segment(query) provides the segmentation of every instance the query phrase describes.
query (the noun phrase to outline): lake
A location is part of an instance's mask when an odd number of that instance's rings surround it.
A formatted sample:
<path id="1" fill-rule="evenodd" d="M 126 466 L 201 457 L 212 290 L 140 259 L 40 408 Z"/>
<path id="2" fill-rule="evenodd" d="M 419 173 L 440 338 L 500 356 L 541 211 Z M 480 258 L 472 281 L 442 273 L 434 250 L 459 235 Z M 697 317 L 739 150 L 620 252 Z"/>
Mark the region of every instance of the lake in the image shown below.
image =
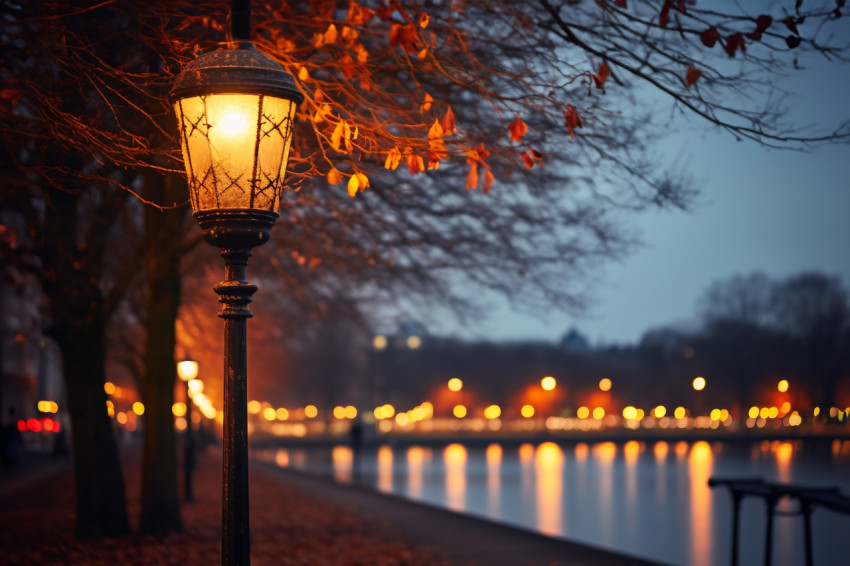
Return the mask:
<path id="1" fill-rule="evenodd" d="M 710 489 L 707 484 L 709 477 L 762 477 L 766 480 L 838 488 L 850 495 L 850 440 L 687 442 L 643 441 L 558 444 L 554 442 L 474 446 L 457 443 L 441 446 L 384 446 L 362 450 L 356 461 L 350 446 L 327 448 L 281 448 L 257 454 L 282 466 L 333 475 L 340 482 L 359 482 L 381 491 L 559 537 L 667 563 L 700 566 L 717 566 L 730 564 L 732 501 L 726 488 Z M 817 507 L 813 514 L 814 564 L 844 564 L 850 556 L 850 517 Z M 766 521 L 764 500 L 745 497 L 741 507 L 740 565 L 763 564 Z M 804 565 L 803 522 L 801 516 L 777 516 L 774 523 L 773 564 L 777 566 Z M 786 512 L 795 510 L 789 501 L 783 501 L 778 508 Z"/>

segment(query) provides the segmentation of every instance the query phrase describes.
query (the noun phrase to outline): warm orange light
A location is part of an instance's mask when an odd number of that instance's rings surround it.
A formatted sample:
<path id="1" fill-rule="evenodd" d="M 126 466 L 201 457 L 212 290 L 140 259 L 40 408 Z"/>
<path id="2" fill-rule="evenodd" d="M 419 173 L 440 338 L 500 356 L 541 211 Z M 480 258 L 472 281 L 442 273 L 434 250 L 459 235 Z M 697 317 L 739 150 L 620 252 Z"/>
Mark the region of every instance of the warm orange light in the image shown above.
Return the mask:
<path id="1" fill-rule="evenodd" d="M 555 389 L 557 383 L 554 378 L 550 376 L 546 376 L 540 381 L 541 388 L 547 391 L 551 391 Z"/>
<path id="2" fill-rule="evenodd" d="M 135 414 L 140 416 L 144 414 L 145 410 L 143 403 L 139 402 L 135 402 L 132 407 L 132 410 Z"/>
<path id="3" fill-rule="evenodd" d="M 463 381 L 459 378 L 451 378 L 448 382 L 447 386 L 450 391 L 456 392 L 461 390 L 463 386 Z"/>
<path id="4" fill-rule="evenodd" d="M 199 379 L 194 378 L 188 381 L 188 385 L 189 393 L 190 397 L 200 394 L 204 391 L 204 386 L 203 382 Z"/>
<path id="5" fill-rule="evenodd" d="M 386 336 L 382 335 L 376 335 L 373 339 L 373 348 L 377 351 L 382 351 L 387 347 L 388 343 Z"/>
<path id="6" fill-rule="evenodd" d="M 117 421 L 122 425 L 126 424 L 128 419 L 126 413 L 124 412 L 119 412 L 116 416 Z"/>
<path id="7" fill-rule="evenodd" d="M 198 362 L 194 360 L 183 360 L 177 363 L 177 372 L 181 380 L 187 382 L 196 378 L 198 374 Z"/>
<path id="8" fill-rule="evenodd" d="M 579 407 L 576 413 L 579 419 L 586 419 L 590 415 L 590 411 L 588 407 L 582 406 L 583 407 Z"/>
<path id="9" fill-rule="evenodd" d="M 521 409 L 521 415 L 525 418 L 529 418 L 533 417 L 535 413 L 535 409 L 532 405 L 526 404 Z"/>
<path id="10" fill-rule="evenodd" d="M 599 382 L 598 386 L 601 391 L 606 392 L 610 390 L 612 386 L 612 380 L 608 378 L 604 378 L 599 381 Z"/>
<path id="11" fill-rule="evenodd" d="M 274 408 L 270 407 L 268 407 L 263 410 L 263 416 L 267 421 L 271 421 L 275 420 L 276 416 L 276 412 Z"/>
<path id="12" fill-rule="evenodd" d="M 484 414 L 485 418 L 491 420 L 499 418 L 501 414 L 501 408 L 497 405 L 491 405 L 484 409 Z"/>
<path id="13" fill-rule="evenodd" d="M 601 420 L 605 417 L 605 412 L 604 408 L 600 407 L 596 407 L 593 411 L 593 418 L 597 420 Z"/>
<path id="14" fill-rule="evenodd" d="M 310 419 L 314 418 L 318 415 L 318 411 L 317 407 L 311 404 L 312 405 L 307 405 L 304 409 L 305 416 Z"/>
<path id="15" fill-rule="evenodd" d="M 289 411 L 285 408 L 278 408 L 275 413 L 277 420 L 287 420 L 289 417 Z"/>
<path id="16" fill-rule="evenodd" d="M 623 409 L 622 414 L 625 419 L 631 420 L 636 419 L 637 415 L 637 409 L 632 406 L 627 406 Z"/>
<path id="17" fill-rule="evenodd" d="M 674 418 L 679 419 L 681 419 L 685 417 L 687 413 L 686 409 L 684 407 L 678 406 L 674 411 Z"/>
<path id="18" fill-rule="evenodd" d="M 262 411 L 262 406 L 260 402 L 256 400 L 250 400 L 247 405 L 247 409 L 250 414 L 258 414 Z"/>
<path id="19" fill-rule="evenodd" d="M 706 384 L 706 380 L 702 377 L 697 377 L 693 380 L 692 385 L 694 390 L 699 391 L 700 391 L 704 389 Z"/>
<path id="20" fill-rule="evenodd" d="M 778 382 L 777 387 L 778 391 L 783 393 L 788 391 L 789 387 L 789 383 L 788 380 L 783 379 Z"/>
<path id="21" fill-rule="evenodd" d="M 467 413 L 467 409 L 464 405 L 458 404 L 460 405 L 455 405 L 452 411 L 453 415 L 457 418 L 462 418 L 466 417 Z"/>
<path id="22" fill-rule="evenodd" d="M 344 408 L 344 417 L 348 419 L 355 419 L 358 413 L 357 408 L 351 405 L 349 405 Z"/>
<path id="23" fill-rule="evenodd" d="M 107 395 L 112 395 L 114 394 L 116 389 L 115 385 L 111 382 L 105 382 L 104 386 L 104 390 Z"/>
<path id="24" fill-rule="evenodd" d="M 395 417 L 395 421 L 397 425 L 401 426 L 405 426 L 410 423 L 410 418 L 406 412 L 398 413 Z"/>
<path id="25" fill-rule="evenodd" d="M 185 416 L 186 412 L 186 405 L 181 402 L 177 402 L 172 405 L 172 412 L 175 417 L 181 417 Z"/>
<path id="26" fill-rule="evenodd" d="M 666 414 L 667 411 L 665 406 L 661 405 L 658 405 L 653 411 L 653 413 L 656 418 L 663 418 Z"/>
<path id="27" fill-rule="evenodd" d="M 415 335 L 407 338 L 406 344 L 409 349 L 418 349 L 421 345 L 421 338 Z"/>

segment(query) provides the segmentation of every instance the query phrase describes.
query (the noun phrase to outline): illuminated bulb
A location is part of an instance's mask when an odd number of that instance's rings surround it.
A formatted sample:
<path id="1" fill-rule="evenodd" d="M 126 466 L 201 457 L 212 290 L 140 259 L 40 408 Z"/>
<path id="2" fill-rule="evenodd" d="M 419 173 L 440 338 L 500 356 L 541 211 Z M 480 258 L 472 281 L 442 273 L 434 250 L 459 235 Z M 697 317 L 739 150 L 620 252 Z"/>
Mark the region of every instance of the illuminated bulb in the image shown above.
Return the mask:
<path id="1" fill-rule="evenodd" d="M 453 409 L 453 415 L 457 418 L 464 418 L 467 414 L 467 410 L 465 406 L 463 405 L 456 405 Z"/>
<path id="2" fill-rule="evenodd" d="M 525 418 L 530 418 L 534 416 L 535 410 L 533 406 L 528 404 L 525 404 L 521 409 L 521 415 Z"/>
<path id="3" fill-rule="evenodd" d="M 787 392 L 789 388 L 789 383 L 787 380 L 783 379 L 778 382 L 777 388 L 779 392 Z"/>
<path id="4" fill-rule="evenodd" d="M 556 380 L 550 376 L 546 376 L 541 381 L 541 386 L 544 390 L 549 391 L 553 390 L 556 386 Z"/>
<path id="5" fill-rule="evenodd" d="M 451 378 L 448 382 L 447 386 L 450 391 L 456 392 L 461 390 L 463 386 L 462 380 L 458 378 Z"/>
<path id="6" fill-rule="evenodd" d="M 612 380 L 608 378 L 604 378 L 600 380 L 599 385 L 599 389 L 604 392 L 606 392 L 610 390 L 612 386 Z"/>
<path id="7" fill-rule="evenodd" d="M 704 389 L 706 384 L 706 380 L 702 377 L 698 377 L 693 380 L 693 381 L 692 385 L 694 390 L 699 391 L 703 390 Z"/>
<path id="8" fill-rule="evenodd" d="M 232 110 L 223 115 L 218 124 L 223 132 L 231 136 L 239 135 L 247 130 L 248 124 L 246 117 L 240 113 Z"/>
<path id="9" fill-rule="evenodd" d="M 304 408 L 305 416 L 308 418 L 315 418 L 318 414 L 318 408 L 313 405 L 308 405 Z"/>

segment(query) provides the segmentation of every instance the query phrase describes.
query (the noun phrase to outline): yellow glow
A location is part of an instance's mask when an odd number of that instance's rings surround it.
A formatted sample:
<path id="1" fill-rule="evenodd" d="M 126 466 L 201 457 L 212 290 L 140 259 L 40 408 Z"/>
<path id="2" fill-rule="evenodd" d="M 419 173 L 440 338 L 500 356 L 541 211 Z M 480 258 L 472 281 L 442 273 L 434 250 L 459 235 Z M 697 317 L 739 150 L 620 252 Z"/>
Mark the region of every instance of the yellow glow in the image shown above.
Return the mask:
<path id="1" fill-rule="evenodd" d="M 599 381 L 599 382 L 598 386 L 601 391 L 605 392 L 609 391 L 612 387 L 612 380 L 608 378 L 604 378 Z"/>
<path id="2" fill-rule="evenodd" d="M 484 409 L 484 417 L 490 420 L 499 418 L 501 414 L 501 408 L 497 405 L 491 405 Z"/>
<path id="3" fill-rule="evenodd" d="M 185 418 L 183 417 L 179 417 L 175 419 L 175 427 L 178 431 L 182 431 L 186 430 L 187 426 L 187 422 Z"/>
<path id="4" fill-rule="evenodd" d="M 627 406 L 623 409 L 622 414 L 624 418 L 629 420 L 637 418 L 637 409 L 632 406 Z"/>
<path id="5" fill-rule="evenodd" d="M 762 407 L 759 411 L 759 417 L 763 419 L 764 419 L 768 418 L 770 410 L 768 407 Z"/>
<path id="6" fill-rule="evenodd" d="M 183 360 L 177 363 L 177 370 L 179 378 L 183 381 L 189 381 L 196 378 L 198 374 L 198 368 L 199 370 L 198 362 L 193 360 Z"/>
<path id="7" fill-rule="evenodd" d="M 345 418 L 345 407 L 341 406 L 335 406 L 332 413 L 334 418 L 340 420 Z"/>
<path id="8" fill-rule="evenodd" d="M 202 381 L 198 379 L 191 379 L 188 383 L 188 385 L 190 396 L 198 395 L 204 391 L 204 385 Z"/>
<path id="9" fill-rule="evenodd" d="M 654 416 L 659 419 L 665 417 L 667 411 L 665 406 L 661 405 L 657 406 L 653 411 Z"/>
<path id="10" fill-rule="evenodd" d="M 247 409 L 250 414 L 258 414 L 262 411 L 262 406 L 260 402 L 256 400 L 250 400 L 247 405 Z"/>
<path id="11" fill-rule="evenodd" d="M 349 482 L 352 480 L 353 458 L 353 450 L 348 446 L 335 446 L 332 450 L 332 459 L 334 474 L 334 479 L 339 482 Z"/>
<path id="12" fill-rule="evenodd" d="M 814 416 L 818 416 L 820 413 L 820 407 L 815 407 L 813 413 Z"/>
<path id="13" fill-rule="evenodd" d="M 206 404 L 200 408 L 204 416 L 209 419 L 213 419 L 216 417 L 217 413 L 216 409 L 210 404 Z"/>
<path id="14" fill-rule="evenodd" d="M 596 407 L 593 411 L 593 418 L 597 420 L 601 420 L 605 417 L 605 412 L 604 408 L 600 407 Z"/>
<path id="15" fill-rule="evenodd" d="M 537 526 L 542 533 L 554 536 L 560 534 L 562 519 L 563 469 L 565 457 L 560 446 L 552 442 L 544 442 L 538 448 L 535 455 L 535 462 L 537 493 Z"/>
<path id="16" fill-rule="evenodd" d="M 590 411 L 587 407 L 583 406 L 579 407 L 576 414 L 581 419 L 586 419 L 590 415 Z"/>
<path id="17" fill-rule="evenodd" d="M 285 408 L 278 408 L 275 413 L 276 415 L 277 420 L 287 420 L 289 417 L 289 411 Z"/>
<path id="18" fill-rule="evenodd" d="M 380 491 L 387 492 L 392 492 L 393 484 L 393 449 L 389 446 L 383 445 L 378 449 L 377 456 L 377 486 Z"/>
<path id="19" fill-rule="evenodd" d="M 551 391 L 554 390 L 557 384 L 555 379 L 550 376 L 546 376 L 540 381 L 541 388 L 547 391 Z"/>
<path id="20" fill-rule="evenodd" d="M 450 391 L 456 392 L 461 390 L 463 386 L 463 381 L 459 378 L 451 378 L 448 382 L 447 386 Z"/>
<path id="21" fill-rule="evenodd" d="M 316 406 L 312 405 L 307 405 L 304 409 L 305 415 L 306 417 L 311 419 L 316 417 L 318 414 L 318 410 Z"/>
<path id="22" fill-rule="evenodd" d="M 443 455 L 445 468 L 446 494 L 448 508 L 455 511 L 463 511 L 465 507 L 466 483 L 466 473 L 465 469 L 467 460 L 467 450 L 463 445 L 455 443 L 447 446 L 444 450 Z"/>
<path id="23" fill-rule="evenodd" d="M 748 412 L 748 417 L 752 419 L 758 418 L 759 416 L 759 407 L 755 406 L 751 406 Z"/>
<path id="24" fill-rule="evenodd" d="M 382 351 L 387 347 L 388 343 L 386 336 L 382 335 L 376 335 L 373 339 L 373 348 L 377 351 Z"/>
<path id="25" fill-rule="evenodd" d="M 779 411 L 777 407 L 774 406 L 769 408 L 768 413 L 768 418 L 777 418 L 779 413 Z"/>
<path id="26" fill-rule="evenodd" d="M 525 418 L 529 418 L 533 417 L 535 413 L 535 409 L 532 405 L 526 404 L 521 409 L 521 415 Z"/>
<path id="27" fill-rule="evenodd" d="M 262 413 L 264 418 L 268 421 L 273 421 L 276 417 L 276 413 L 275 409 L 271 407 L 264 408 Z"/>
<path id="28" fill-rule="evenodd" d="M 783 379 L 778 382 L 778 383 L 777 387 L 778 391 L 783 393 L 788 391 L 789 387 L 789 383 L 788 380 Z"/>
<path id="29" fill-rule="evenodd" d="M 407 413 L 398 413 L 395 417 L 396 424 L 403 427 L 410 423 L 410 419 Z"/>
<path id="30" fill-rule="evenodd" d="M 107 395 L 112 395 L 114 394 L 116 389 L 115 385 L 111 382 L 105 382 L 104 386 L 104 390 Z"/>
<path id="31" fill-rule="evenodd" d="M 710 419 L 714 421 L 720 420 L 720 414 L 721 414 L 720 410 L 715 408 L 710 413 Z"/>
<path id="32" fill-rule="evenodd" d="M 706 384 L 706 380 L 702 377 L 697 377 L 693 380 L 692 385 L 694 390 L 699 391 L 700 391 L 704 389 Z"/>
<path id="33" fill-rule="evenodd" d="M 417 336 L 411 336 L 407 338 L 406 344 L 408 348 L 413 349 L 418 349 L 421 345 L 421 338 Z"/>
<path id="34" fill-rule="evenodd" d="M 356 408 L 357 407 L 351 406 L 353 405 L 349 405 L 345 407 L 344 412 L 344 417 L 348 419 L 353 419 L 357 417 L 358 412 Z"/>
<path id="35" fill-rule="evenodd" d="M 792 426 L 798 426 L 802 423 L 802 419 L 800 415 L 795 411 L 789 417 L 789 425 Z"/>
<path id="36" fill-rule="evenodd" d="M 787 401 L 781 404 L 780 411 L 783 415 L 784 414 L 789 412 L 791 408 L 791 403 Z"/>
<path id="37" fill-rule="evenodd" d="M 132 407 L 132 410 L 135 414 L 140 416 L 144 414 L 145 410 L 143 403 L 139 402 L 135 402 Z"/>
<path id="38" fill-rule="evenodd" d="M 106 404 L 107 408 L 107 412 L 110 417 L 114 417 L 115 416 L 114 405 L 112 401 L 107 399 Z"/>
<path id="39" fill-rule="evenodd" d="M 288 100 L 266 95 L 261 98 L 253 94 L 216 94 L 182 99 L 176 102 L 175 109 L 181 129 L 181 145 L 188 175 L 193 210 L 258 208 L 277 212 L 279 205 L 279 194 L 287 164 L 295 105 Z M 255 182 L 262 183 L 267 179 L 276 181 L 274 189 L 252 195 L 251 185 Z M 264 134 L 258 137 L 258 129 Z M 231 187 L 231 179 L 236 180 Z"/>
<path id="40" fill-rule="evenodd" d="M 466 417 L 467 413 L 467 408 L 463 405 L 459 404 L 454 406 L 452 411 L 453 415 L 457 418 L 462 418 Z"/>
<path id="41" fill-rule="evenodd" d="M 122 425 L 127 423 L 128 419 L 128 418 L 125 412 L 118 412 L 116 416 L 117 421 Z"/>
<path id="42" fill-rule="evenodd" d="M 669 444 L 665 441 L 657 441 L 654 446 L 654 454 L 657 461 L 661 462 L 666 460 L 669 450 Z"/>
<path id="43" fill-rule="evenodd" d="M 687 413 L 685 408 L 680 406 L 674 410 L 674 418 L 679 419 L 681 419 L 685 417 Z"/>

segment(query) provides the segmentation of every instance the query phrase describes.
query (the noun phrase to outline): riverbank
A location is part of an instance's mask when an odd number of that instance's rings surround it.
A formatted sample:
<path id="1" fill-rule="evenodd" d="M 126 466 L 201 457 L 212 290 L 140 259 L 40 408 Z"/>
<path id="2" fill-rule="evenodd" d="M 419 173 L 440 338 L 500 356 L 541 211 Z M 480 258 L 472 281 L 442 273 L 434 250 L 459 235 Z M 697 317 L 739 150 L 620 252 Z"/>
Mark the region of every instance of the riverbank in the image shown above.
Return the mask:
<path id="1" fill-rule="evenodd" d="M 326 479 L 252 462 L 251 479 L 251 549 L 253 566 L 283 565 L 538 566 L 648 565 L 652 563 L 413 503 L 362 488 L 337 484 Z M 48 471 L 28 470 L 13 485 L 5 481 L 0 488 L 0 563 L 11 566 L 42 564 L 95 566 L 113 564 L 194 566 L 220 563 L 220 458 L 213 449 L 199 458 L 195 479 L 195 502 L 181 506 L 185 532 L 160 538 L 136 535 L 104 540 L 79 541 L 74 538 L 74 510 L 73 479 L 69 466 L 60 465 Z M 126 452 L 124 460 L 130 520 L 137 527 L 140 479 L 138 453 Z"/>

